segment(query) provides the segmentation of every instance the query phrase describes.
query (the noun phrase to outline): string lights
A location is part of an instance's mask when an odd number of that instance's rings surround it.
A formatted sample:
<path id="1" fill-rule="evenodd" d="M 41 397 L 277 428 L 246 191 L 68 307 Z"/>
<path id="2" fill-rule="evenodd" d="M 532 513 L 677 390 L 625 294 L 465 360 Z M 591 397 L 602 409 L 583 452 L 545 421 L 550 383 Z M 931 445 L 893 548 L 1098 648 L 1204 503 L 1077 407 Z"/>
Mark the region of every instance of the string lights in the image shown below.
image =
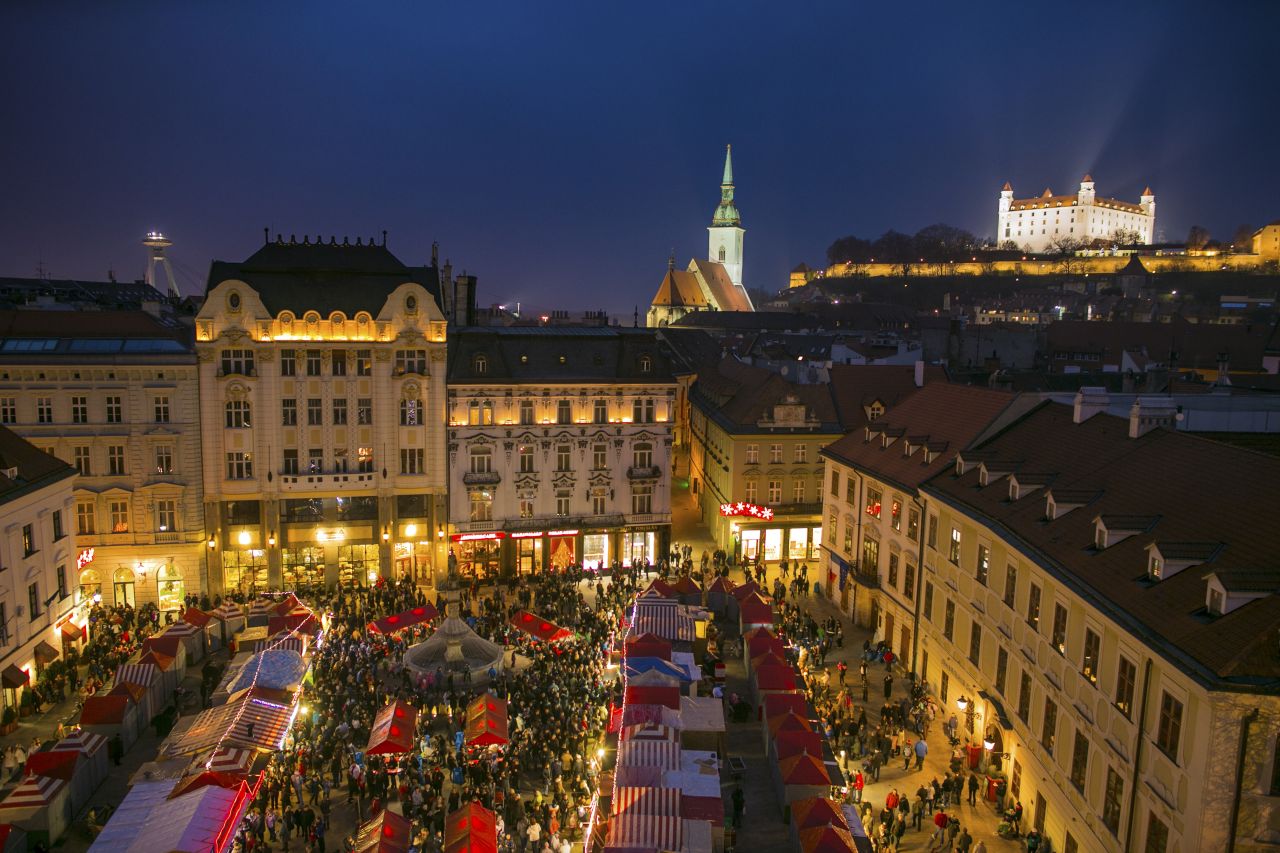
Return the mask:
<path id="1" fill-rule="evenodd" d="M 630 636 L 638 607 L 639 593 L 637 592 L 632 601 L 630 614 L 627 618 L 620 656 L 620 668 L 623 686 L 622 699 L 619 709 L 619 740 L 621 740 L 625 723 L 628 686 L 627 657 L 627 641 Z M 598 816 L 599 794 L 599 785 L 592 798 L 588 824 L 584 837 L 583 849 L 588 852 L 591 848 L 591 838 L 595 828 Z M 615 763 L 610 801 L 616 804 L 617 782 L 617 767 Z M 612 721 L 612 714 L 606 724 L 606 738 Z M 610 639 L 610 648 L 616 638 L 616 629 Z"/>

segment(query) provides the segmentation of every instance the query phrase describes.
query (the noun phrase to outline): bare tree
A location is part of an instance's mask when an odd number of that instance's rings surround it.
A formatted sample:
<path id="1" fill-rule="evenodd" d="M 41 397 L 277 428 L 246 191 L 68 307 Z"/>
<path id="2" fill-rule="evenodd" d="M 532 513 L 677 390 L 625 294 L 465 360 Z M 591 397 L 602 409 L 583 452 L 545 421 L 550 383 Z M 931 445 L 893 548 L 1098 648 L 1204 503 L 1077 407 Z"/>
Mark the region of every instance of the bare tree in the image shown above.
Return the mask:
<path id="1" fill-rule="evenodd" d="M 1194 225 L 1190 228 L 1186 242 L 1186 248 L 1189 250 L 1197 250 L 1201 249 L 1208 243 L 1211 238 L 1210 232 L 1205 228 L 1199 225 Z"/>
<path id="2" fill-rule="evenodd" d="M 1141 241 L 1141 234 L 1135 229 L 1121 227 L 1112 232 L 1110 239 L 1111 245 L 1120 247 L 1140 245 Z"/>
<path id="3" fill-rule="evenodd" d="M 1063 273 L 1068 274 L 1078 272 L 1083 263 L 1082 259 L 1078 258 L 1076 254 L 1082 247 L 1083 243 L 1076 238 L 1068 235 L 1063 235 L 1052 239 L 1048 244 L 1048 252 L 1059 259 L 1061 267 Z"/>
<path id="4" fill-rule="evenodd" d="M 1253 235 L 1257 229 L 1249 224 L 1240 224 L 1235 230 L 1232 245 L 1233 251 L 1239 253 L 1251 253 L 1253 250 Z"/>

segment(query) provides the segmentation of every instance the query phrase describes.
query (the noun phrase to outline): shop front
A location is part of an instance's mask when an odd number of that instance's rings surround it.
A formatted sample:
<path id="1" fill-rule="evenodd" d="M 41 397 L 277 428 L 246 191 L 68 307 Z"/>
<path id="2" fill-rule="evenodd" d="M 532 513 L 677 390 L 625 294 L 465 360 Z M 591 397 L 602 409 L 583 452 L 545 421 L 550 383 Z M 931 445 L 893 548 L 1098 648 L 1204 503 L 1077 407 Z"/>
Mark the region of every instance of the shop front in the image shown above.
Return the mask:
<path id="1" fill-rule="evenodd" d="M 583 534 L 582 561 L 583 568 L 590 571 L 600 571 L 610 567 L 610 553 L 611 535 L 605 531 L 588 531 Z"/>
<path id="2" fill-rule="evenodd" d="M 525 575 L 535 573 L 544 564 L 543 551 L 543 538 L 544 534 L 540 531 L 521 531 L 511 533 L 511 537 L 516 571 Z"/>
<path id="3" fill-rule="evenodd" d="M 502 542 L 508 535 L 503 531 L 454 534 L 451 538 L 452 546 L 450 553 L 451 568 L 455 569 L 462 576 L 483 578 L 495 575 L 500 571 L 502 552 Z"/>
<path id="4" fill-rule="evenodd" d="M 325 585 L 325 565 L 324 548 L 311 546 L 283 548 L 281 553 L 283 588 L 290 590 L 300 590 L 317 589 Z"/>
<path id="5" fill-rule="evenodd" d="M 432 567 L 434 563 L 433 546 L 427 539 L 417 541 L 399 541 L 394 544 L 393 555 L 396 577 L 412 579 L 417 584 L 423 586 L 432 586 L 434 582 Z"/>
<path id="6" fill-rule="evenodd" d="M 241 548 L 229 549 L 223 549 L 223 591 L 227 593 L 239 593 L 251 597 L 270 588 L 267 553 L 261 549 Z"/>
<path id="7" fill-rule="evenodd" d="M 620 556 L 623 567 L 630 567 L 640 565 L 653 565 L 657 563 L 659 556 L 658 530 L 654 528 L 635 528 L 625 530 L 621 535 Z"/>
<path id="8" fill-rule="evenodd" d="M 740 543 L 740 557 L 747 562 L 779 562 L 784 559 L 791 563 L 817 561 L 821 557 L 822 525 L 807 521 L 789 526 L 740 525 L 738 532 Z"/>

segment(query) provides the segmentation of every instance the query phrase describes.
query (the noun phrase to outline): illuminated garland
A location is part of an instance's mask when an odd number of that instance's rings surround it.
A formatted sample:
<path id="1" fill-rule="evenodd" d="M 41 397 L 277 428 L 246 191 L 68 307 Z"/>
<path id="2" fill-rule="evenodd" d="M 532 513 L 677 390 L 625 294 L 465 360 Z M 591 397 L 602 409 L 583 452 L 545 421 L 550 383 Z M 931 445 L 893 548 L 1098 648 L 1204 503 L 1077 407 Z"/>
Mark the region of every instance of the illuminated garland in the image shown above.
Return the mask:
<path id="1" fill-rule="evenodd" d="M 622 736 L 622 730 L 625 724 L 625 712 L 627 701 L 628 678 L 626 661 L 627 655 L 626 649 L 627 639 L 632 631 L 638 606 L 639 592 L 633 598 L 631 610 L 623 640 L 620 658 L 620 665 L 623 687 L 619 718 L 619 741 Z M 590 853 L 590 843 L 598 815 L 599 785 L 593 796 L 587 829 L 584 835 L 583 853 Z M 615 764 L 611 794 L 611 803 L 616 803 L 617 781 L 617 765 Z M 612 714 L 606 722 L 606 738 L 612 719 Z M 616 628 L 610 639 L 610 648 L 616 635 Z"/>

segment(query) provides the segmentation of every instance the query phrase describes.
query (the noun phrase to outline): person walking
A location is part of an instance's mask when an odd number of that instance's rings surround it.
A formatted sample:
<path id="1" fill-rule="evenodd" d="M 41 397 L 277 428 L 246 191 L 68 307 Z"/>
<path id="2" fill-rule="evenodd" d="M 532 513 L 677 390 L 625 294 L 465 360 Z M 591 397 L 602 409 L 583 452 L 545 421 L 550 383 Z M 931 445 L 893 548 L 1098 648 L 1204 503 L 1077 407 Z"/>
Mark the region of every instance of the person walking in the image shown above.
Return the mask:
<path id="1" fill-rule="evenodd" d="M 917 771 L 922 769 L 924 759 L 927 754 L 928 750 L 927 744 L 924 737 L 920 737 L 914 745 L 915 761 L 915 768 Z"/>
<path id="2" fill-rule="evenodd" d="M 976 774 L 970 774 L 967 784 L 968 796 L 968 804 L 971 806 L 976 806 L 977 793 L 979 789 L 979 783 Z"/>
<path id="3" fill-rule="evenodd" d="M 893 677 L 891 673 L 887 673 L 884 678 L 884 697 L 886 702 L 891 699 L 893 687 Z"/>
<path id="4" fill-rule="evenodd" d="M 946 812 L 940 809 L 933 817 L 933 821 L 935 826 L 935 830 L 931 836 L 927 849 L 931 851 L 935 849 L 935 844 L 937 845 L 936 849 L 945 849 L 941 846 L 945 841 L 946 832 L 950 819 Z"/>

